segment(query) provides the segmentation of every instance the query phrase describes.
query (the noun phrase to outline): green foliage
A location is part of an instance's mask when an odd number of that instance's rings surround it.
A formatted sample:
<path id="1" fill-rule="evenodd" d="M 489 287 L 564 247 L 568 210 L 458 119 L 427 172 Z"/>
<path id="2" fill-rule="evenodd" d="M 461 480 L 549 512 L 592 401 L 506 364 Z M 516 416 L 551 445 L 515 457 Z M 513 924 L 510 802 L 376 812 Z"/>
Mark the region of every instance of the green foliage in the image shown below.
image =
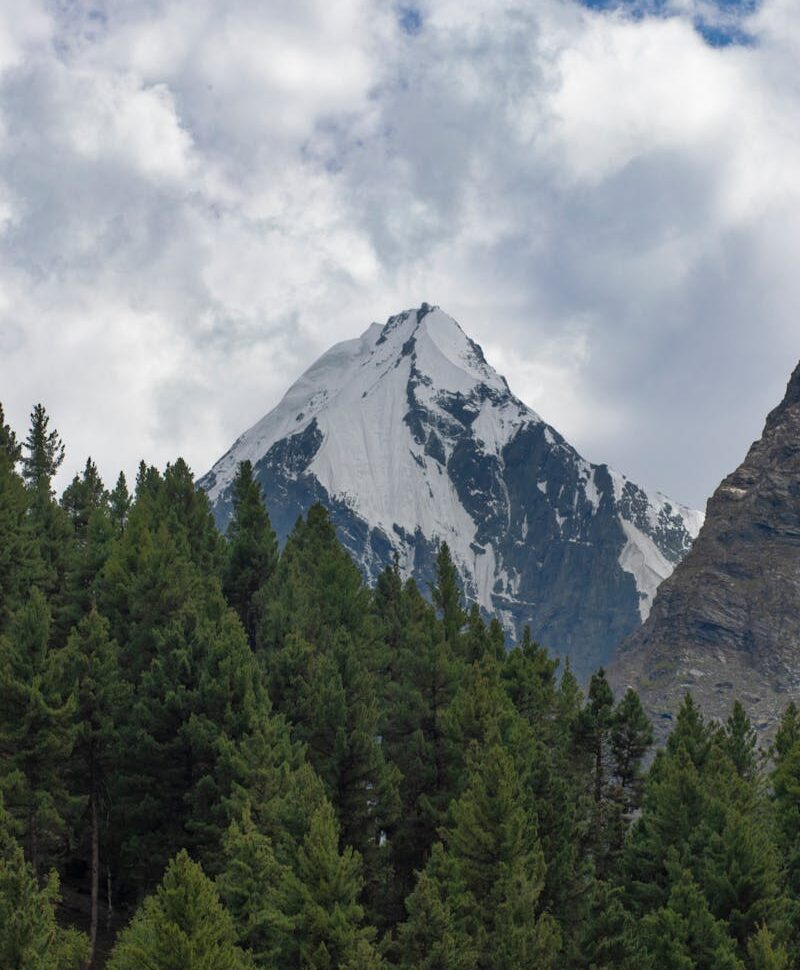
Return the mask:
<path id="1" fill-rule="evenodd" d="M 460 580 L 447 543 L 443 541 L 436 556 L 436 583 L 432 590 L 433 601 L 441 615 L 445 638 L 451 645 L 457 644 L 466 619 L 462 604 L 462 597 Z"/>
<path id="2" fill-rule="evenodd" d="M 23 852 L 11 833 L 10 819 L 0 802 L 0 965 L 6 970 L 75 970 L 84 966 L 88 952 L 88 943 L 83 935 L 73 930 L 62 929 L 56 922 L 55 907 L 59 900 L 59 881 L 55 872 L 50 873 L 43 885 L 39 883 L 30 865 L 25 861 Z"/>
<path id="3" fill-rule="evenodd" d="M 31 426 L 23 447 L 27 453 L 22 459 L 22 471 L 25 482 L 32 492 L 52 497 L 52 480 L 64 460 L 65 448 L 56 429 L 49 430 L 49 418 L 43 405 L 36 403 L 31 414 Z"/>
<path id="4" fill-rule="evenodd" d="M 233 485 L 233 513 L 227 529 L 227 559 L 224 571 L 223 589 L 230 605 L 234 608 L 248 633 L 251 644 L 255 645 L 257 618 L 254 600 L 255 595 L 274 573 L 278 558 L 277 540 L 264 504 L 260 484 L 254 479 L 251 462 L 245 461 L 240 464 Z"/>
<path id="5" fill-rule="evenodd" d="M 299 519 L 285 546 L 277 569 L 258 597 L 257 607 L 261 616 L 258 640 L 260 649 L 267 655 L 281 648 L 290 634 L 297 634 L 320 650 L 326 649 L 338 631 L 344 628 L 357 643 L 369 636 L 371 620 L 370 595 L 356 566 L 337 540 L 334 528 L 325 509 L 319 504 L 309 509 L 306 519 Z"/>
<path id="6" fill-rule="evenodd" d="M 5 423 L 5 417 L 2 404 L 0 402 L 0 456 L 4 456 L 13 468 L 21 457 L 21 446 L 18 442 L 14 431 L 9 425 Z"/>
<path id="7" fill-rule="evenodd" d="M 14 455 L 19 455 L 19 449 L 10 430 L 5 429 L 5 445 L 0 448 L 0 634 L 7 625 L 14 612 L 22 606 L 31 586 L 42 580 L 43 570 L 36 533 L 29 515 L 30 497 L 21 478 L 16 472 Z M 0 431 L 4 428 L 0 415 Z"/>
<path id="8" fill-rule="evenodd" d="M 253 965 L 250 956 L 236 946 L 233 920 L 222 905 L 213 883 L 205 876 L 200 866 L 192 861 L 185 851 L 181 851 L 170 864 L 155 894 L 146 899 L 131 923 L 120 935 L 107 966 L 109 970 L 181 970 L 245 970 Z"/>
<path id="9" fill-rule="evenodd" d="M 477 962 L 477 954 L 463 921 L 458 915 L 465 900 L 465 888 L 453 860 L 440 842 L 434 848 L 425 870 L 421 872 L 414 890 L 406 900 L 408 919 L 400 928 L 403 967 L 416 970 L 474 970 Z"/>
<path id="10" fill-rule="evenodd" d="M 52 648 L 50 640 L 51 622 L 50 610 L 44 596 L 33 588 L 28 604 L 17 613 L 6 636 L 0 640 L 0 782 L 8 810 L 15 821 L 35 871 L 49 867 L 63 851 L 68 827 L 68 816 L 76 806 L 67 789 L 64 769 L 72 752 L 75 739 L 75 705 L 74 686 L 65 670 L 61 652 Z"/>
<path id="11" fill-rule="evenodd" d="M 109 968 L 298 970 L 524 970 L 649 970 L 692 968 L 783 970 L 800 962 L 800 715 L 789 704 L 776 735 L 769 774 L 742 704 L 735 704 L 724 726 L 709 725 L 688 695 L 666 745 L 644 770 L 653 732 L 636 693 L 615 699 L 601 670 L 586 691 L 525 632 L 519 645 L 508 650 L 501 624 L 465 602 L 448 546 L 440 546 L 432 603 L 393 565 L 370 590 L 340 543 L 325 509 L 314 505 L 279 551 L 252 467 L 243 462 L 234 483 L 234 514 L 225 540 L 218 534 L 206 499 L 182 459 L 160 471 L 141 464 L 132 501 L 123 475 L 109 495 L 91 459 L 56 503 L 52 485 L 64 448 L 39 405 L 23 450 L 0 413 L 0 786 L 7 808 L 0 812 L 0 966 L 66 970 L 91 960 L 82 937 L 57 926 L 90 892 L 92 929 L 101 925 L 102 895 L 126 916 L 145 898 L 131 924 L 119 936 Z M 40 875 L 59 865 L 70 906 L 59 907 L 57 877 Z"/>
<path id="12" fill-rule="evenodd" d="M 752 970 L 788 970 L 790 963 L 786 949 L 775 941 L 774 936 L 766 926 L 762 926 L 748 943 L 748 955 L 750 959 Z"/>
<path id="13" fill-rule="evenodd" d="M 641 922 L 639 933 L 644 966 L 656 970 L 693 970 L 699 966 L 710 970 L 743 970 L 743 963 L 737 958 L 734 945 L 727 932 L 724 922 L 715 919 L 702 892 L 687 871 L 683 870 L 675 881 L 665 906 L 645 916 Z"/>
<path id="14" fill-rule="evenodd" d="M 756 733 L 740 701 L 735 700 L 731 713 L 724 726 L 721 738 L 722 747 L 739 775 L 744 779 L 751 779 L 755 776 L 757 765 L 757 754 Z"/>

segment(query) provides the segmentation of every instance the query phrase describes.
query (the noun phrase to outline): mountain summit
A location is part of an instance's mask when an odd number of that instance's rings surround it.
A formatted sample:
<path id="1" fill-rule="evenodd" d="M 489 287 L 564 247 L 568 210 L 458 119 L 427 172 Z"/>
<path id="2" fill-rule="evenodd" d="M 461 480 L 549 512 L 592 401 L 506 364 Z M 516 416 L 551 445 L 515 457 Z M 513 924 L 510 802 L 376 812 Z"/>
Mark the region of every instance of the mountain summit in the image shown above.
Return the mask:
<path id="1" fill-rule="evenodd" d="M 768 415 L 762 436 L 751 447 L 742 464 L 720 484 L 708 503 L 706 521 L 689 555 L 659 591 L 649 621 L 623 645 L 610 673 L 613 681 L 620 688 L 630 684 L 640 691 L 645 704 L 666 732 L 686 690 L 691 691 L 709 716 L 725 718 L 734 699 L 743 700 L 758 731 L 767 736 L 774 728 L 782 710 L 800 686 L 800 406 L 800 364 L 790 379 L 783 401 Z"/>
<path id="2" fill-rule="evenodd" d="M 480 347 L 441 308 L 423 305 L 372 325 L 359 338 L 336 345 L 311 366 L 270 413 L 240 437 L 200 483 L 209 493 L 219 525 L 224 528 L 231 513 L 231 484 L 240 460 L 251 460 L 280 539 L 315 500 L 328 506 L 341 539 L 371 580 L 398 555 L 401 570 L 428 588 L 439 543 L 446 540 L 463 578 L 467 596 L 500 617 L 508 629 L 517 635 L 525 624 L 556 653 L 569 656 L 575 670 L 583 676 L 608 659 L 614 646 L 646 617 L 656 588 L 688 550 L 703 517 L 658 493 L 650 494 L 607 466 L 589 464 L 549 425 L 511 393 L 507 383 L 487 362 Z"/>

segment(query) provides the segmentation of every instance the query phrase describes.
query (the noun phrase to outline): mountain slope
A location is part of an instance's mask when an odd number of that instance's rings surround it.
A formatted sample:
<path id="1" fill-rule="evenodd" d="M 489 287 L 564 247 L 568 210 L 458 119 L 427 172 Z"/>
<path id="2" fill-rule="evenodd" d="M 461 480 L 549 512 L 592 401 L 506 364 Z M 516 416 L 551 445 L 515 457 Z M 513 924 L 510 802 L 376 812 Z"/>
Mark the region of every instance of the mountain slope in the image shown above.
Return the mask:
<path id="1" fill-rule="evenodd" d="M 723 481 L 709 501 L 706 521 L 690 553 L 659 590 L 649 620 L 623 645 L 610 673 L 617 688 L 630 684 L 639 690 L 647 707 L 665 731 L 685 691 L 690 689 L 710 716 L 725 718 L 735 697 L 742 699 L 761 734 L 771 732 L 782 709 L 800 689 L 800 364 L 790 379 L 783 402 L 768 415 L 762 437 L 752 445 L 743 463 Z"/>
<path id="2" fill-rule="evenodd" d="M 581 675 L 608 659 L 613 646 L 646 616 L 656 587 L 688 549 L 703 517 L 658 494 L 651 495 L 605 465 L 590 465 L 552 428 L 516 397 L 454 320 L 438 308 L 423 304 L 330 349 L 292 386 L 276 408 L 239 438 L 202 481 L 223 529 L 230 514 L 230 485 L 240 460 L 252 460 L 278 534 L 284 539 L 299 516 L 317 499 L 328 506 L 340 536 L 371 580 L 398 554 L 401 569 L 427 587 L 439 541 L 448 541 L 469 597 L 502 617 L 508 629 L 518 632 L 525 623 L 557 653 L 568 655 Z"/>

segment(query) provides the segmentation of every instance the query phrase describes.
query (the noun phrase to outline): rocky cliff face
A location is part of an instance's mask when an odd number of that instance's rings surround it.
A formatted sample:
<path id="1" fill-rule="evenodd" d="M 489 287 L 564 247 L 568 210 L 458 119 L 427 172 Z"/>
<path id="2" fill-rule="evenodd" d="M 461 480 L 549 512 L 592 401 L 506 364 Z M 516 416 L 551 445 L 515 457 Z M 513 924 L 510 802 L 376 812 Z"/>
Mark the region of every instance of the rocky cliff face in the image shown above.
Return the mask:
<path id="1" fill-rule="evenodd" d="M 441 540 L 448 542 L 470 598 L 500 617 L 513 637 L 528 623 L 536 636 L 558 654 L 569 657 L 578 675 L 584 676 L 609 659 L 613 647 L 646 617 L 655 589 L 688 549 L 703 517 L 657 493 L 649 493 L 605 465 L 590 465 L 550 426 L 512 394 L 505 380 L 487 363 L 479 346 L 442 310 L 424 305 L 372 326 L 359 338 L 334 346 L 293 385 L 276 408 L 241 437 L 203 480 L 222 529 L 230 516 L 231 482 L 241 459 L 252 461 L 279 538 L 284 539 L 298 517 L 316 500 L 328 506 L 341 539 L 371 581 L 397 554 L 402 572 L 415 577 L 425 592 L 432 581 L 436 551 Z"/>
<path id="2" fill-rule="evenodd" d="M 620 649 L 609 675 L 617 689 L 629 684 L 638 690 L 657 724 L 666 731 L 685 691 L 691 691 L 709 716 L 725 718 L 735 697 L 744 702 L 758 730 L 768 736 L 786 703 L 800 694 L 800 364 L 791 377 L 784 400 L 767 418 L 762 437 L 752 445 L 742 465 L 722 482 L 708 503 L 706 521 L 689 554 L 659 590 L 648 620 Z"/>

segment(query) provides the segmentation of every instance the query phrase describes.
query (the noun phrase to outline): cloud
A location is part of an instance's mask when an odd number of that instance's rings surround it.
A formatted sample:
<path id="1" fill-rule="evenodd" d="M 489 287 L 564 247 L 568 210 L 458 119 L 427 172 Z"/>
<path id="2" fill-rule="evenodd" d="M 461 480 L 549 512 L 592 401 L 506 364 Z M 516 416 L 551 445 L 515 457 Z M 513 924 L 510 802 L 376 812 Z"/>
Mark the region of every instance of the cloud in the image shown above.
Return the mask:
<path id="1" fill-rule="evenodd" d="M 800 355 L 796 321 L 800 291 L 793 257 L 800 239 L 796 65 L 800 39 L 790 2 L 767 0 L 745 20 L 753 44 L 713 48 L 694 28 L 699 6 L 671 7 L 669 17 L 591 10 L 566 0 L 526 4 L 501 0 L 434 0 L 395 7 L 372 0 L 258 4 L 251 0 L 31 2 L 20 16 L 18 4 L 0 3 L 0 401 L 21 430 L 32 402 L 43 399 L 68 443 L 72 472 L 91 451 L 108 479 L 144 457 L 159 464 L 182 453 L 202 473 L 323 349 L 399 309 L 425 300 L 442 304 L 478 340 L 515 390 L 588 455 L 697 504 L 739 460 Z"/>

